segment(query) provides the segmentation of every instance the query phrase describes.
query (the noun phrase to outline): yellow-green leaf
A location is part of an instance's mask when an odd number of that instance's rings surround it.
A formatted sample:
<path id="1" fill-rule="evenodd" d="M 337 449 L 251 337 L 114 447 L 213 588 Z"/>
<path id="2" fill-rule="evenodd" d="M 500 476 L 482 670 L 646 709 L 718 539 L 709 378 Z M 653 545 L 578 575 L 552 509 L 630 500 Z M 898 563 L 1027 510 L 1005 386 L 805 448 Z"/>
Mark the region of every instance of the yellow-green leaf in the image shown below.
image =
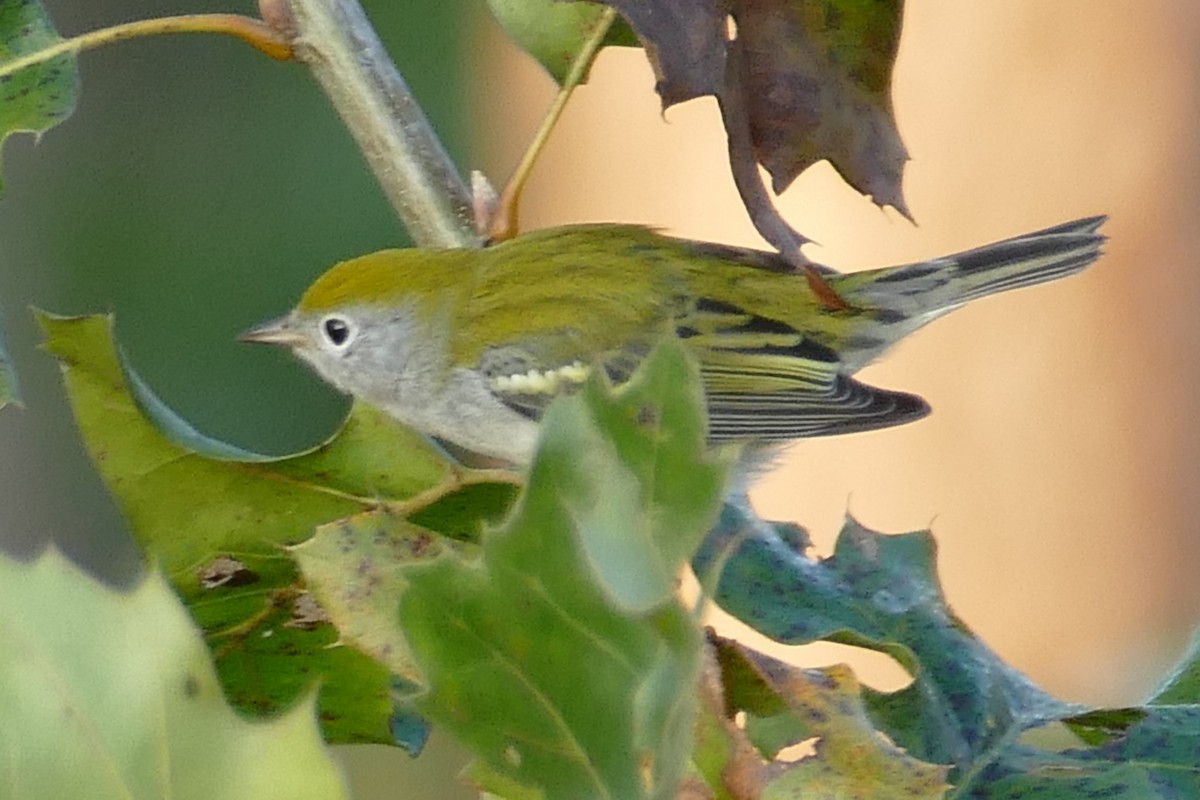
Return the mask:
<path id="1" fill-rule="evenodd" d="M 946 780 L 949 767 L 925 763 L 911 756 L 876 729 L 865 708 L 859 684 L 848 667 L 840 665 L 818 670 L 800 669 L 747 648 L 731 640 L 717 640 L 725 675 L 748 668 L 797 720 L 800 735 L 813 741 L 813 753 L 792 763 L 777 761 L 763 774 L 763 800 L 815 797 L 849 800 L 868 797 L 883 800 L 932 800 L 943 797 L 950 787 Z"/>
<path id="2" fill-rule="evenodd" d="M 447 549 L 463 547 L 386 510 L 375 510 L 320 526 L 311 539 L 291 549 L 309 585 L 327 611 L 343 642 L 364 651 L 395 674 L 417 684 L 421 679 L 396 620 L 396 613 L 405 584 L 404 566 L 435 558 Z"/>
<path id="3" fill-rule="evenodd" d="M 150 399 L 135 377 L 126 375 L 111 334 L 111 317 L 60 318 L 43 313 L 39 319 L 48 336 L 46 348 L 60 361 L 68 394 L 85 446 L 121 508 L 137 540 L 165 570 L 205 632 L 230 698 L 240 708 L 261 711 L 291 706 L 316 681 L 321 681 L 321 718 L 329 740 L 390 742 L 389 721 L 392 711 L 387 670 L 353 648 L 335 647 L 338 632 L 312 607 L 286 546 L 306 540 L 317 526 L 371 510 L 385 502 L 403 500 L 439 486 L 457 486 L 465 475 L 419 436 L 395 424 L 377 410 L 359 405 L 331 441 L 296 456 L 272 459 L 245 453 L 241 460 L 216 459 L 195 450 L 229 453 L 231 448 L 214 445 Z M 483 485 L 467 503 L 438 503 L 423 513 L 424 524 L 468 538 L 511 496 L 509 486 Z M 143 409 L 152 410 L 162 430 L 144 415 Z"/>
<path id="4" fill-rule="evenodd" d="M 498 21 L 514 42 L 538 61 L 559 84 L 564 82 L 574 62 L 604 11 L 603 6 L 592 2 L 567 2 L 563 0 L 488 0 L 488 6 Z M 637 39 L 625 24 L 617 23 L 606 34 L 603 45 L 637 46 Z"/>
<path id="5" fill-rule="evenodd" d="M 201 637 L 164 579 L 155 571 L 130 592 L 118 592 L 99 583 L 52 550 L 28 565 L 0 556 L 0 714 L 0 796 L 7 798 L 87 798 L 93 800 L 170 797 L 176 800 L 240 800 L 247 798 L 290 800 L 335 800 L 346 796 L 339 773 L 319 736 L 311 693 L 274 721 L 256 722 L 242 718 L 227 703 Z"/>

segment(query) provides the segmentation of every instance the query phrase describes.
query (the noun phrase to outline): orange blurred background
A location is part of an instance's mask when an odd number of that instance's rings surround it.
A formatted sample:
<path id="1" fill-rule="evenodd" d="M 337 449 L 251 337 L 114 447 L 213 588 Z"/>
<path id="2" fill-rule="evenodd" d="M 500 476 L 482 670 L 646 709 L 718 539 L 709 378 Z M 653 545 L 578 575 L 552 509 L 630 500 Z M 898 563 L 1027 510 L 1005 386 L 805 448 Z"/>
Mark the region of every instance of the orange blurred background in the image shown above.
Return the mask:
<path id="1" fill-rule="evenodd" d="M 929 419 L 899 429 L 807 442 L 792 448 L 783 467 L 761 483 L 754 497 L 763 515 L 807 525 L 821 554 L 828 554 L 846 509 L 871 528 L 894 533 L 931 526 L 939 542 L 942 583 L 955 610 L 1003 657 L 1064 699 L 1106 704 L 1137 703 L 1181 653 L 1200 614 L 1200 547 L 1194 500 L 1199 485 L 1198 286 L 1196 196 L 1200 188 L 1200 7 L 1189 0 L 1129 0 L 909 2 L 893 86 L 899 128 L 912 157 L 905 174 L 905 194 L 919 227 L 857 195 L 825 163 L 808 170 L 780 200 L 786 218 L 822 246 L 808 246 L 807 255 L 844 271 L 946 254 L 1074 218 L 1107 212 L 1108 255 L 1081 277 L 983 301 L 932 325 L 864 373 L 867 382 L 923 394 L 936 409 Z M 524 229 L 589 219 L 643 222 L 692 238 L 761 246 L 731 185 L 716 105 L 709 97 L 661 113 L 650 68 L 639 50 L 607 50 L 571 104 L 529 186 L 522 209 Z M 476 91 L 486 172 L 501 184 L 553 95 L 552 81 L 481 19 Z M 882 656 L 854 660 L 869 682 L 894 687 L 902 674 Z M 831 645 L 785 650 L 794 661 L 820 663 L 846 659 L 853 651 Z"/>

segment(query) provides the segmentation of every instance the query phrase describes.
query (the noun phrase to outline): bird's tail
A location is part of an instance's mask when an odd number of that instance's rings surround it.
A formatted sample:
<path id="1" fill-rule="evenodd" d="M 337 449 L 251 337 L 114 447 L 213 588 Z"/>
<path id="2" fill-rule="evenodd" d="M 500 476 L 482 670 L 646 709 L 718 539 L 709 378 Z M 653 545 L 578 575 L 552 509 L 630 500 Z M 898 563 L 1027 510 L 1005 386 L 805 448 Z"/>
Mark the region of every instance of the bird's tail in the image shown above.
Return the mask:
<path id="1" fill-rule="evenodd" d="M 848 300 L 898 312 L 918 326 L 978 297 L 1053 280 L 1077 273 L 1096 260 L 1106 237 L 1096 233 L 1107 217 L 1097 216 L 1079 220 L 952 255 L 906 266 L 854 274 L 864 281 L 848 291 Z"/>

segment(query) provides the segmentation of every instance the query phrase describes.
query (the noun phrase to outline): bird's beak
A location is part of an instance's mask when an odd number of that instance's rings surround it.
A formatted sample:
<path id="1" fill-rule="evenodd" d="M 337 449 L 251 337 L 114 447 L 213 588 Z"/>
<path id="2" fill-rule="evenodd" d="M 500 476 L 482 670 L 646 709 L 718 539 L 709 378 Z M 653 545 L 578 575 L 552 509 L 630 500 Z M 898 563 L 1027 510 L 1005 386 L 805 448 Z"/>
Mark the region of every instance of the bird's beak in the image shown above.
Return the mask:
<path id="1" fill-rule="evenodd" d="M 241 333 L 238 338 L 242 342 L 270 344 L 279 346 L 296 347 L 306 346 L 309 342 L 307 338 L 292 328 L 290 316 L 285 316 L 262 323 Z"/>

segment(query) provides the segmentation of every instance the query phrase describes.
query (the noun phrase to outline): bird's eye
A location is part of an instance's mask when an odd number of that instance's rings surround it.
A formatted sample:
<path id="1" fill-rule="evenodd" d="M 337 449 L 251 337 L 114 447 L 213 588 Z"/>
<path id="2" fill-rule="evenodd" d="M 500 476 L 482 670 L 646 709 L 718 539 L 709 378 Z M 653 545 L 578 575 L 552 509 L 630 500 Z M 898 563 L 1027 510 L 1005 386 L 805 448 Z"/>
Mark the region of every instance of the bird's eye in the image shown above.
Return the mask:
<path id="1" fill-rule="evenodd" d="M 340 348 L 348 345 L 353 337 L 354 331 L 350 322 L 344 318 L 336 316 L 330 316 L 321 322 L 321 329 L 328 341 L 333 345 Z"/>

